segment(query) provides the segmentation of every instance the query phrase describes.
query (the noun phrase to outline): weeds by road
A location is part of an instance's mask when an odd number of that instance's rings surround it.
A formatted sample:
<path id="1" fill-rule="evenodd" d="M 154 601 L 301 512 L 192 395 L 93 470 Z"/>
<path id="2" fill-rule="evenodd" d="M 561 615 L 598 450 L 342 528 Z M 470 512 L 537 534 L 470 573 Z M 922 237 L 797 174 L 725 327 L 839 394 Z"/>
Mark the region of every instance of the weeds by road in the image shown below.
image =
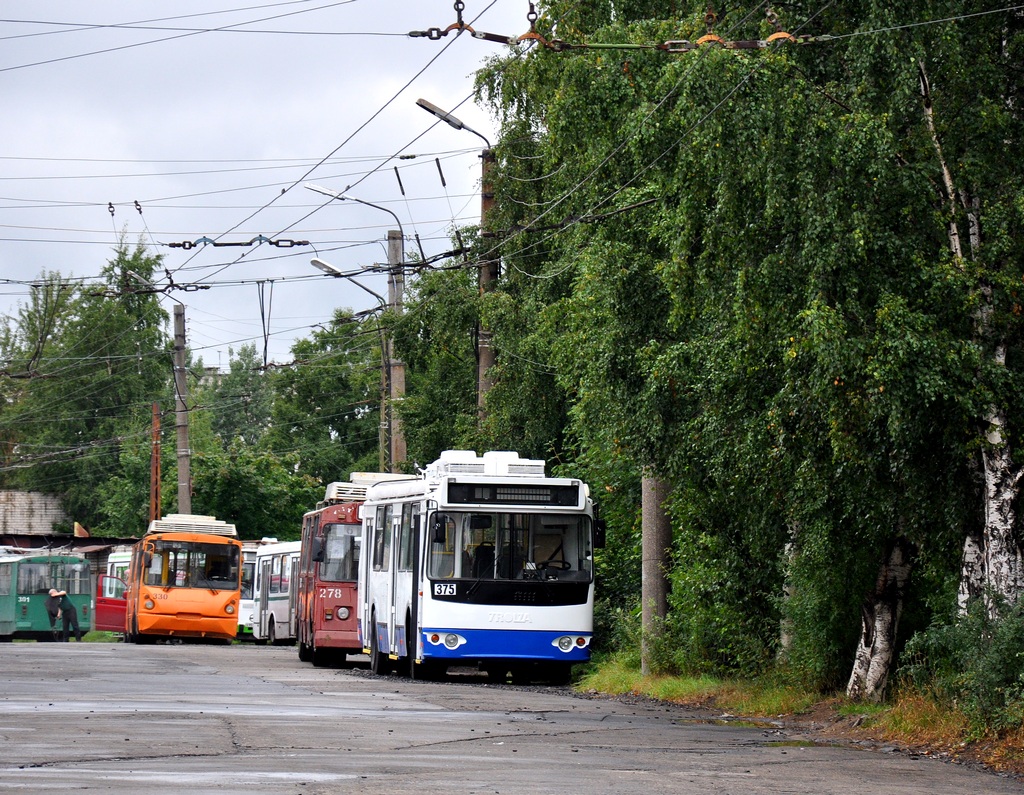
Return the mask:
<path id="1" fill-rule="evenodd" d="M 904 695 L 887 704 L 873 705 L 854 703 L 840 696 L 823 697 L 791 686 L 716 679 L 712 677 L 693 678 L 644 675 L 614 659 L 597 664 L 577 685 L 577 689 L 594 697 L 640 698 L 678 704 L 701 712 L 709 720 L 760 722 L 767 728 L 784 731 L 788 742 L 810 742 L 858 746 L 884 752 L 933 757 L 1024 780 L 1024 728 L 972 738 L 966 718 L 919 695 Z"/>

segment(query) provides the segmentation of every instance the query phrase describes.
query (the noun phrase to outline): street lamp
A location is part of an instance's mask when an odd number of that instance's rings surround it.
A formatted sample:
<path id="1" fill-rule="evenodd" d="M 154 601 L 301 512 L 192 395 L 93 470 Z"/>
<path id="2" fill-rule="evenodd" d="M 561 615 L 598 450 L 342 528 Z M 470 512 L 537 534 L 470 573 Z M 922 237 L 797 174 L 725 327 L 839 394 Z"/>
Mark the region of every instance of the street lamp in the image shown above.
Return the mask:
<path id="1" fill-rule="evenodd" d="M 492 147 L 489 141 L 484 135 L 471 128 L 459 119 L 430 102 L 420 97 L 416 102 L 417 105 L 452 127 L 457 130 L 465 130 L 474 134 L 483 139 L 488 150 Z"/>
<path id="2" fill-rule="evenodd" d="M 400 460 L 396 456 L 396 420 L 393 415 L 393 404 L 395 398 L 393 364 L 390 341 L 386 336 L 378 315 L 376 321 L 382 360 L 382 368 L 379 449 L 379 465 L 382 472 L 395 472 L 395 464 Z M 371 295 L 377 299 L 381 310 L 386 310 L 388 305 L 380 294 L 364 285 L 352 276 L 341 271 L 329 263 L 319 258 L 312 258 L 311 264 L 326 274 L 336 278 L 344 278 Z"/>
<path id="3" fill-rule="evenodd" d="M 179 513 L 191 514 L 191 484 L 189 431 L 187 403 L 188 391 L 186 365 L 185 304 L 172 296 L 168 296 L 177 303 L 174 309 L 174 335 L 173 366 L 175 390 L 175 417 L 177 448 L 178 478 L 177 491 L 177 505 Z M 156 472 L 155 466 L 151 471 L 151 501 L 150 512 L 152 518 L 158 518 L 159 510 L 159 484 L 152 482 Z M 166 293 L 139 274 L 131 270 L 126 270 L 127 274 L 138 283 L 149 290 Z"/>
<path id="4" fill-rule="evenodd" d="M 472 129 L 459 119 L 423 98 L 417 100 L 416 104 L 440 120 L 457 130 L 465 130 L 479 136 L 487 146 L 481 153 L 482 167 L 481 192 L 481 236 L 487 237 L 487 222 L 494 203 L 494 198 L 491 186 L 491 172 L 495 159 L 489 140 L 480 133 Z M 495 361 L 490 331 L 478 322 L 477 333 L 477 382 L 478 416 L 481 420 L 484 416 L 486 394 L 494 384 L 489 372 Z M 490 291 L 498 279 L 499 261 L 495 258 L 489 258 L 480 263 L 478 274 L 478 289 L 481 296 Z"/>

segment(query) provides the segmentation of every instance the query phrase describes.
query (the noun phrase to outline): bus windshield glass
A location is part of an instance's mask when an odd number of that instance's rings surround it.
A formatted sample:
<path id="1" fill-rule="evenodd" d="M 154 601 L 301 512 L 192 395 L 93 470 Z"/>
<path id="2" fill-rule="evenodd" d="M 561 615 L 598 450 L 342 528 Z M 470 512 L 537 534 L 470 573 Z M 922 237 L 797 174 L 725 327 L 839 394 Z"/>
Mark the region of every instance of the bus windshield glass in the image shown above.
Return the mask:
<path id="1" fill-rule="evenodd" d="M 319 566 L 320 580 L 337 582 L 357 580 L 361 538 L 359 525 L 332 523 L 324 527 L 324 557 Z"/>
<path id="2" fill-rule="evenodd" d="M 233 545 L 182 541 L 158 540 L 147 546 L 145 584 L 154 586 L 232 590 L 239 588 L 239 549 Z"/>
<path id="3" fill-rule="evenodd" d="M 66 591 L 69 594 L 85 594 L 90 592 L 90 571 L 88 562 L 68 563 L 61 561 L 23 563 L 18 567 L 17 584 L 17 593 L 22 594 L 47 593 L 51 587 Z"/>
<path id="4" fill-rule="evenodd" d="M 253 595 L 256 563 L 255 560 L 248 560 L 243 562 L 240 599 L 252 599 Z"/>
<path id="5" fill-rule="evenodd" d="M 546 514 L 440 511 L 431 515 L 427 540 L 429 547 L 428 575 L 434 579 L 591 581 L 593 562 L 591 521 L 587 516 Z"/>

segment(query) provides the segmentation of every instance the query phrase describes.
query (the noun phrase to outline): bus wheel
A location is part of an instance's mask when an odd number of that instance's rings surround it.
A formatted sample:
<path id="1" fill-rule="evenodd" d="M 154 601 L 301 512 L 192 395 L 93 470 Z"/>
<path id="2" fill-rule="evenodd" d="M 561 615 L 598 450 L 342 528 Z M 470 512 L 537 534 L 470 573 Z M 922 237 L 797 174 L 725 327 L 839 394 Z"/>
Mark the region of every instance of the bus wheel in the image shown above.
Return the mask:
<path id="1" fill-rule="evenodd" d="M 385 653 L 380 650 L 378 644 L 376 623 L 375 618 L 371 623 L 370 632 L 371 636 L 370 669 L 373 674 L 381 676 L 388 675 L 390 668 L 390 661 Z"/>
<path id="2" fill-rule="evenodd" d="M 489 682 L 497 684 L 502 684 L 506 683 L 509 677 L 509 669 L 507 665 L 488 665 L 483 667 L 485 673 Z"/>
<path id="3" fill-rule="evenodd" d="M 571 664 L 559 663 L 553 663 L 548 665 L 544 671 L 544 677 L 549 681 L 551 685 L 560 686 L 568 685 L 571 680 L 571 676 L 572 668 Z"/>
<path id="4" fill-rule="evenodd" d="M 301 662 L 312 662 L 312 655 L 310 647 L 305 643 L 299 640 L 298 647 L 298 657 Z"/>
<path id="5" fill-rule="evenodd" d="M 277 645 L 276 629 L 274 621 L 272 617 L 269 622 L 268 629 L 268 641 L 269 645 L 273 646 Z"/>
<path id="6" fill-rule="evenodd" d="M 310 659 L 314 667 L 320 667 L 318 668 L 328 667 L 331 665 L 333 658 L 330 650 L 318 648 L 314 644 L 311 649 L 311 654 Z"/>

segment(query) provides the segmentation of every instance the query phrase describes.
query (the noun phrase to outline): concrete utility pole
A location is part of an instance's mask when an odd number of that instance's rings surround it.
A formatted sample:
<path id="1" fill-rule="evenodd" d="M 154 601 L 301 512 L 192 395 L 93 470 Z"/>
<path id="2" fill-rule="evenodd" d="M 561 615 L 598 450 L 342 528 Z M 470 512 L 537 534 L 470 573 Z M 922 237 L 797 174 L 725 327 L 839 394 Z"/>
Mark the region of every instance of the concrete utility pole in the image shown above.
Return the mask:
<path id="1" fill-rule="evenodd" d="M 642 534 L 642 631 L 641 672 L 646 675 L 650 673 L 650 642 L 661 632 L 663 622 L 667 615 L 669 587 L 666 564 L 672 541 L 671 527 L 664 507 L 669 491 L 667 482 L 645 470 L 643 474 L 641 486 Z"/>
<path id="2" fill-rule="evenodd" d="M 176 416 L 178 478 L 177 503 L 178 513 L 191 514 L 191 488 L 189 436 L 187 402 L 188 393 L 186 363 L 185 318 L 184 305 L 179 303 L 174 306 L 174 372 Z"/>
<path id="3" fill-rule="evenodd" d="M 381 471 L 399 472 L 398 464 L 407 458 L 404 434 L 394 406 L 405 398 L 405 377 L 404 364 L 394 357 L 393 341 L 391 335 L 387 335 L 387 340 L 382 340 L 383 389 L 387 405 L 382 404 L 381 421 L 384 437 L 382 444 Z M 399 314 L 402 310 L 404 283 L 404 230 L 396 213 L 385 207 L 318 185 L 306 183 L 305 188 L 341 201 L 351 201 L 387 212 L 393 217 L 400 229 L 388 231 L 388 303 L 378 294 L 319 258 L 312 259 L 312 265 L 333 276 L 350 280 L 365 291 L 377 297 L 383 310 L 392 305 Z"/>
<path id="4" fill-rule="evenodd" d="M 478 411 L 480 419 L 484 419 L 486 395 L 493 385 L 493 380 L 489 372 L 495 361 L 495 352 L 492 345 L 491 333 L 481 320 L 478 330 L 478 371 L 477 375 Z M 481 199 L 481 236 L 486 242 L 490 239 L 487 231 L 487 223 L 494 204 L 494 197 L 491 181 L 491 174 L 495 158 L 492 150 L 489 146 L 481 152 L 482 166 Z M 481 298 L 493 289 L 498 279 L 499 259 L 489 257 L 479 264 L 478 287 Z"/>
<path id="5" fill-rule="evenodd" d="M 395 354 L 392 334 L 387 337 L 387 355 L 389 371 L 390 472 L 399 472 L 401 463 L 407 459 L 407 448 L 400 416 L 399 406 L 405 395 L 405 375 L 404 364 Z M 403 312 L 404 291 L 404 275 L 402 268 L 404 261 L 404 236 L 400 230 L 389 230 L 387 247 L 389 267 L 388 284 L 388 303 L 398 315 Z"/>

